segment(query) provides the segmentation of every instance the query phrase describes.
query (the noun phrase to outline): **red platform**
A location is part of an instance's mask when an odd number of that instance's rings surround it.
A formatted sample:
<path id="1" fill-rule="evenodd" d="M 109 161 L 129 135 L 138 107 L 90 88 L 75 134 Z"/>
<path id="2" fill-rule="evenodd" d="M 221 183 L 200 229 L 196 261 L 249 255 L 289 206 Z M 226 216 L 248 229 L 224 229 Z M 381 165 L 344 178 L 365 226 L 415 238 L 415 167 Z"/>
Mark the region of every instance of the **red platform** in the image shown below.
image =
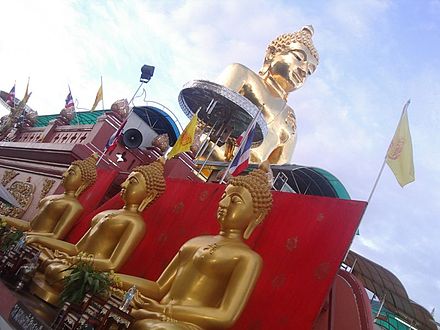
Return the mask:
<path id="1" fill-rule="evenodd" d="M 311 329 L 325 299 L 329 292 L 343 258 L 349 247 L 365 207 L 367 203 L 340 199 L 301 195 L 279 192 L 274 192 L 274 203 L 272 211 L 263 224 L 254 234 L 249 243 L 263 258 L 264 263 L 263 270 L 254 292 L 243 314 L 233 329 Z M 166 192 L 148 208 L 143 212 L 147 227 L 147 234 L 120 272 L 155 280 L 185 241 L 195 236 L 218 233 L 218 225 L 215 218 L 218 202 L 225 186 L 217 184 L 206 184 L 168 178 Z M 107 209 L 117 209 L 123 206 L 122 198 L 116 195 L 78 225 L 69 237 L 75 242 L 85 233 L 94 214 Z"/>

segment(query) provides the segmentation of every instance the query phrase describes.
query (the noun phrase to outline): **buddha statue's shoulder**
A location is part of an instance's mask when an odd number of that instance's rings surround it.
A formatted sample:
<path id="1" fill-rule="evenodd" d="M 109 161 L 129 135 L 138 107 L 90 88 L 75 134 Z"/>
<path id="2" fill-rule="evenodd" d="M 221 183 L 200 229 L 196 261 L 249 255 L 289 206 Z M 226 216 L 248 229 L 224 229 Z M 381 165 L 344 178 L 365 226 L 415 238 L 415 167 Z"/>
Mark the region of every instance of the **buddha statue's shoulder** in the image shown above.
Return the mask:
<path id="1" fill-rule="evenodd" d="M 192 238 L 187 241 L 182 245 L 182 249 L 185 248 L 190 248 L 194 247 L 197 248 L 201 246 L 215 242 L 215 236 L 209 235 L 202 235 L 204 236 L 199 236 Z"/>
<path id="2" fill-rule="evenodd" d="M 239 90 L 242 86 L 244 82 L 249 83 L 260 84 L 264 84 L 263 81 L 259 75 L 247 67 L 238 63 L 234 63 L 227 66 L 220 75 L 217 81 L 220 84 L 229 88 L 233 90 Z"/>
<path id="3" fill-rule="evenodd" d="M 63 204 L 81 207 L 82 208 L 81 204 L 76 197 L 72 196 L 69 196 L 62 194 L 58 195 L 53 195 L 47 196 L 42 199 L 41 200 L 39 204 L 42 205 L 55 202 L 63 203 Z"/>

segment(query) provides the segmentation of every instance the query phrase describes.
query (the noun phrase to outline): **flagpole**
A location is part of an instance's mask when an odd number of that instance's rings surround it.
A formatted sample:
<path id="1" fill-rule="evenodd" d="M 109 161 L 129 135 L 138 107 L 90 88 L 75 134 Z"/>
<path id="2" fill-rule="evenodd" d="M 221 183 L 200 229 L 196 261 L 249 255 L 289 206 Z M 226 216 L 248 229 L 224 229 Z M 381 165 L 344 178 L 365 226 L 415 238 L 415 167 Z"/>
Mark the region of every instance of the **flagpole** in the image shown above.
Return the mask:
<path id="1" fill-rule="evenodd" d="M 243 138 L 243 141 L 247 138 L 250 132 L 251 128 L 255 123 L 259 115 L 261 114 L 263 107 L 260 107 L 259 110 L 256 115 L 252 120 L 248 127 L 247 128 L 246 132 Z M 219 183 L 222 184 L 231 167 L 233 162 L 235 158 L 239 153 L 239 151 L 243 148 L 245 143 L 242 142 L 242 143 L 235 156 L 229 164 L 226 170 Z"/>
<path id="2" fill-rule="evenodd" d="M 367 209 L 378 184 L 380 178 L 383 172 L 385 165 L 389 148 L 388 148 L 384 158 L 384 160 L 382 164 L 375 182 L 367 200 L 367 204 L 361 216 L 358 227 L 357 228 L 356 233 L 358 232 L 359 228 Z M 402 111 L 398 124 L 399 125 L 403 116 L 404 113 L 407 109 L 410 103 L 410 99 L 408 99 L 403 108 Z M 349 251 L 349 248 L 344 259 L 345 260 L 348 255 Z M 353 241 L 355 236 L 353 236 L 352 243 Z"/>
<path id="3" fill-rule="evenodd" d="M 384 167 L 385 167 L 388 151 L 388 148 L 387 151 L 385 155 L 384 160 L 382 164 L 378 175 L 371 191 L 368 198 L 367 203 L 369 204 L 375 191 L 380 178 L 383 172 Z M 398 124 L 400 123 L 404 113 L 407 109 L 410 103 L 410 99 L 408 99 L 403 108 L 401 114 Z"/>
<path id="4" fill-rule="evenodd" d="M 105 110 L 104 104 L 103 89 L 103 83 L 102 74 L 101 77 L 101 86 L 102 102 L 102 110 Z"/>

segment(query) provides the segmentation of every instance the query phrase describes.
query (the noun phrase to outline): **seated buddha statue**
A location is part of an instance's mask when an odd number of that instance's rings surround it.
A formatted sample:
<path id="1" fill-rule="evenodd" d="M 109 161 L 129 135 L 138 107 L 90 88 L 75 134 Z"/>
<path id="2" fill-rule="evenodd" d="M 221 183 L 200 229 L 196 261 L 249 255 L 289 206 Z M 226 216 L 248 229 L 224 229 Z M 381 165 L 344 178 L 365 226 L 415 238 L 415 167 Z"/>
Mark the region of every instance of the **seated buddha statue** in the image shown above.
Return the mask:
<path id="1" fill-rule="evenodd" d="M 217 217 L 220 227 L 219 234 L 212 236 L 202 236 L 191 239 L 184 244 L 163 272 L 156 282 L 119 273 L 124 290 L 135 285 L 138 291 L 133 301 L 134 305 L 132 315 L 136 320 L 132 329 L 226 329 L 232 327 L 244 308 L 257 281 L 262 267 L 262 258 L 244 242 L 269 212 L 272 204 L 272 198 L 266 172 L 260 168 L 245 176 L 236 177 L 230 180 L 219 203 Z"/>
<path id="2" fill-rule="evenodd" d="M 28 242 L 38 246 L 42 252 L 40 258 L 42 262 L 40 270 L 34 278 L 31 290 L 42 299 L 52 304 L 57 304 L 58 296 L 63 287 L 63 280 L 70 272 L 64 270 L 78 261 L 82 255 L 93 256 L 93 262 L 94 268 L 100 271 L 116 271 L 122 266 L 138 244 L 144 237 L 146 230 L 144 219 L 140 213 L 151 203 L 165 191 L 165 180 L 163 174 L 164 167 L 162 161 L 157 161 L 148 165 L 136 167 L 121 185 L 121 196 L 125 204 L 123 208 L 118 210 L 106 210 L 96 215 L 91 221 L 91 226 L 75 245 L 61 240 L 39 236 L 28 237 Z"/>
<path id="3" fill-rule="evenodd" d="M 258 74 L 243 65 L 235 63 L 228 66 L 219 77 L 218 83 L 231 89 L 246 97 L 261 110 L 268 127 L 268 132 L 261 145 L 251 150 L 251 161 L 258 163 L 267 158 L 271 164 L 285 164 L 291 161 L 296 142 L 296 118 L 293 109 L 287 105 L 288 94 L 302 86 L 308 76 L 314 72 L 318 64 L 318 54 L 312 42 L 313 28 L 309 26 L 305 26 L 298 32 L 281 35 L 271 42 L 267 48 L 263 66 Z M 222 155 L 221 151 L 217 151 L 216 157 L 225 159 L 226 155 Z"/>
<path id="4" fill-rule="evenodd" d="M 42 198 L 38 205 L 38 210 L 31 222 L 6 216 L 2 218 L 11 226 L 26 232 L 27 235 L 38 235 L 58 239 L 63 239 L 79 218 L 83 211 L 83 207 L 77 198 L 84 190 L 95 182 L 97 174 L 96 167 L 97 155 L 93 155 L 83 160 L 75 160 L 62 175 L 62 182 L 65 192 L 60 195 L 52 195 Z"/>

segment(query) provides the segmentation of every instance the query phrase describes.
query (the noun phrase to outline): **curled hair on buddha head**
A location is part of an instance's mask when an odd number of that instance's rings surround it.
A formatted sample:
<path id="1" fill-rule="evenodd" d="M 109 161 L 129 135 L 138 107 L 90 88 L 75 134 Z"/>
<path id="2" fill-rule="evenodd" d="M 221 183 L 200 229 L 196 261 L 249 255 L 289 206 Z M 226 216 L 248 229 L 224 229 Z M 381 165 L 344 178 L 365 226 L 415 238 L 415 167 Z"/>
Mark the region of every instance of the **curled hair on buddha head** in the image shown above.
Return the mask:
<path id="1" fill-rule="evenodd" d="M 81 176 L 82 185 L 78 189 L 76 192 L 76 196 L 80 195 L 81 193 L 91 185 L 95 183 L 97 176 L 96 161 L 97 163 L 98 155 L 95 153 L 83 160 L 77 160 L 72 162 L 71 165 L 78 166 L 80 170 Z"/>
<path id="2" fill-rule="evenodd" d="M 264 161 L 259 167 L 248 174 L 243 176 L 232 177 L 227 183 L 234 186 L 243 187 L 247 189 L 251 195 L 253 203 L 254 214 L 258 216 L 261 214 L 261 222 L 270 211 L 272 206 L 272 197 L 271 188 L 268 181 L 268 170 L 269 168 Z"/>
<path id="3" fill-rule="evenodd" d="M 164 175 L 164 163 L 163 158 L 159 158 L 158 160 L 148 165 L 142 165 L 135 168 L 131 171 L 141 173 L 144 178 L 146 182 L 146 191 L 154 190 L 157 194 L 153 200 L 162 195 L 165 190 L 166 185 Z"/>

